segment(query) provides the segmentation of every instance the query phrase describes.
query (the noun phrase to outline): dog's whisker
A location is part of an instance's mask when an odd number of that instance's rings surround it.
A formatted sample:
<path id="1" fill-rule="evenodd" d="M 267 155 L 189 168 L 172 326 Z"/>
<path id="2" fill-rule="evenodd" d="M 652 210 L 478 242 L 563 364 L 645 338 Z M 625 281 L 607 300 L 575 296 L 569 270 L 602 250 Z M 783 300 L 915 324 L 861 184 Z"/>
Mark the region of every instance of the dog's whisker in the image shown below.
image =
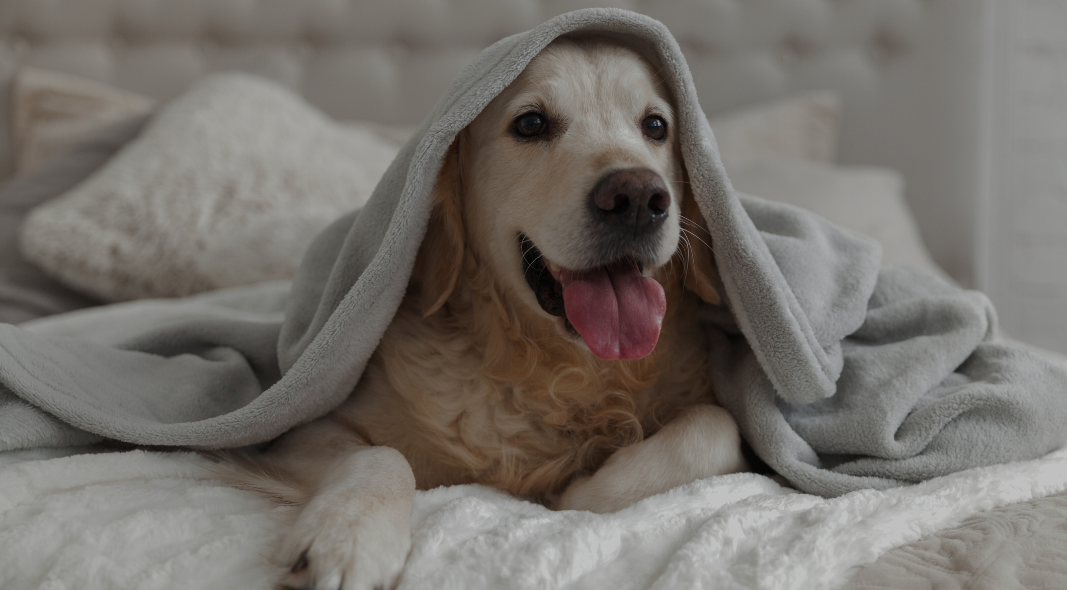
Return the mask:
<path id="1" fill-rule="evenodd" d="M 533 270 L 535 264 L 539 261 L 543 259 L 543 255 L 540 255 L 534 259 L 527 264 L 527 271 Z M 541 272 L 543 272 L 545 268 L 543 264 L 542 267 Z"/>
<path id="2" fill-rule="evenodd" d="M 688 224 L 696 228 L 701 233 L 708 233 L 705 227 L 687 218 L 684 215 L 680 217 L 680 223 L 684 224 Z M 680 231 L 688 232 L 702 242 L 710 250 L 714 251 L 710 244 L 709 244 L 700 237 L 698 233 L 680 226 Z"/>
<path id="3" fill-rule="evenodd" d="M 522 252 L 523 259 L 533 251 L 535 250 L 535 247 L 531 245 L 531 246 Z M 539 254 L 538 258 L 542 258 L 544 256 Z"/>
<path id="4" fill-rule="evenodd" d="M 538 256 L 532 260 L 528 262 L 525 271 L 527 272 L 531 271 L 536 263 L 544 259 L 543 253 L 538 252 Z M 526 261 L 527 256 L 537 248 L 529 241 L 530 247 L 523 250 L 522 255 L 523 260 Z M 542 265 L 539 276 L 544 272 L 546 265 Z"/>
<path id="5" fill-rule="evenodd" d="M 524 243 L 529 244 L 529 247 L 523 250 L 522 254 L 524 257 L 536 248 L 536 246 L 532 242 L 525 238 L 520 242 Z"/>
<path id="6" fill-rule="evenodd" d="M 687 234 L 696 239 L 706 246 L 708 250 L 714 252 L 712 246 L 705 241 L 698 235 L 690 230 L 685 229 L 681 227 L 681 231 Z"/>
<path id="7" fill-rule="evenodd" d="M 684 215 L 680 215 L 680 222 L 689 224 L 699 228 L 704 229 L 700 224 L 689 218 Z"/>
<path id="8" fill-rule="evenodd" d="M 698 231 L 706 231 L 702 226 L 695 222 L 688 220 L 684 220 L 680 221 L 683 227 L 687 226 L 691 228 L 695 228 L 697 232 Z M 692 231 L 694 230 L 688 229 L 686 231 Z"/>
<path id="9" fill-rule="evenodd" d="M 697 230 L 696 232 L 692 229 L 684 227 L 679 227 L 680 231 L 687 233 L 698 240 L 710 249 L 712 249 L 710 244 L 709 244 L 701 237 L 704 232 Z"/>
<path id="10" fill-rule="evenodd" d="M 692 259 L 693 255 L 693 247 L 688 237 L 683 232 L 682 237 L 683 243 L 688 251 L 685 254 L 687 261 Z M 687 283 L 689 263 L 688 265 L 688 261 L 683 270 L 682 285 L 684 290 Z"/>
<path id="11" fill-rule="evenodd" d="M 677 280 L 678 276 L 678 272 L 675 265 L 677 257 L 671 257 L 667 270 L 668 278 L 671 280 Z M 685 286 L 685 282 L 686 278 L 685 273 L 688 267 L 687 263 L 683 269 L 683 275 L 680 283 L 683 288 L 679 291 L 678 300 L 678 305 L 680 306 L 684 300 Z M 683 238 L 682 243 L 685 243 Z M 683 253 L 683 258 L 686 256 Z"/>

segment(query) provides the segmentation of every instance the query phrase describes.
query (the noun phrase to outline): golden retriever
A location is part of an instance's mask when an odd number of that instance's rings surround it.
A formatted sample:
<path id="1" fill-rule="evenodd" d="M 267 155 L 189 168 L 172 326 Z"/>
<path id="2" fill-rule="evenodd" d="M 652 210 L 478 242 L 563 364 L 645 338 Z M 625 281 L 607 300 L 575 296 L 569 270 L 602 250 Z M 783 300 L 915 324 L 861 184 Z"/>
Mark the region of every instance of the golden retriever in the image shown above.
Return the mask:
<path id="1" fill-rule="evenodd" d="M 259 477 L 247 472 L 242 484 L 286 502 L 304 505 L 278 556 L 287 568 L 283 584 L 300 588 L 388 588 L 395 584 L 408 553 L 414 491 L 443 485 L 482 483 L 545 502 L 556 508 L 608 512 L 698 478 L 747 470 L 735 422 L 715 403 L 706 368 L 708 346 L 695 318 L 699 300 L 718 305 L 709 237 L 694 220 L 701 216 L 687 189 L 671 96 L 647 61 L 633 50 L 602 38 L 564 38 L 554 42 L 458 136 L 448 152 L 434 191 L 433 213 L 405 299 L 352 395 L 330 415 L 288 432 L 254 460 Z"/>

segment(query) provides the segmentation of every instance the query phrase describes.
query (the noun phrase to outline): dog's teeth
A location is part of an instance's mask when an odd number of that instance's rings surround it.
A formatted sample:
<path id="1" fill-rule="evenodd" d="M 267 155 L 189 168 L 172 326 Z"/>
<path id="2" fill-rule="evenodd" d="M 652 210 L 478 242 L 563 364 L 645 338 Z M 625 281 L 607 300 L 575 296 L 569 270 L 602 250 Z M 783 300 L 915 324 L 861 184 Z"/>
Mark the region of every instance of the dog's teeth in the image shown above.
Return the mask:
<path id="1" fill-rule="evenodd" d="M 554 263 L 549 261 L 547 265 L 551 272 L 555 273 L 559 273 L 561 269 L 561 267 Z"/>

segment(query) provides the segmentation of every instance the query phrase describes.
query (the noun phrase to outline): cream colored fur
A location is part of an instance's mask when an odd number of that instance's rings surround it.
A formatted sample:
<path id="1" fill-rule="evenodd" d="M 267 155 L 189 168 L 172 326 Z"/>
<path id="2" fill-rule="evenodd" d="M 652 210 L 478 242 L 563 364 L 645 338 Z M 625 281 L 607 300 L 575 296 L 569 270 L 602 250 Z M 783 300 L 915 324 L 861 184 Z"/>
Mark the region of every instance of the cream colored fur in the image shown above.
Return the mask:
<path id="1" fill-rule="evenodd" d="M 641 120 L 653 112 L 673 124 L 671 101 L 648 64 L 633 51 L 601 41 L 555 41 L 456 139 L 438 179 L 434 212 L 406 298 L 351 397 L 330 415 L 289 432 L 251 463 L 260 475 L 241 482 L 280 500 L 306 504 L 277 557 L 291 569 L 283 583 L 300 588 L 385 588 L 397 583 L 410 543 L 410 515 L 414 490 L 459 483 L 482 483 L 569 509 L 611 511 L 692 480 L 746 469 L 735 423 L 715 402 L 706 371 L 707 344 L 694 318 L 699 299 L 718 304 L 707 237 L 682 214 L 694 215 L 675 136 L 664 142 L 647 141 L 641 130 Z M 582 213 L 592 186 L 609 170 L 648 167 L 668 180 L 672 192 L 669 216 L 651 273 L 664 285 L 668 306 L 659 342 L 650 356 L 634 361 L 600 360 L 564 328 L 563 319 L 544 313 L 524 278 L 518 233 L 528 235 L 551 261 L 572 269 L 589 266 L 597 245 L 588 243 Z M 548 142 L 521 143 L 508 133 L 513 120 L 533 104 L 565 131 Z"/>
<path id="2" fill-rule="evenodd" d="M 747 471 L 747 465 L 739 453 L 740 437 L 736 424 L 728 412 L 720 407 L 708 404 L 701 404 L 684 409 L 657 433 L 641 442 L 618 450 L 592 475 L 578 478 L 569 485 L 555 508 L 567 510 L 586 510 L 602 513 L 618 511 L 644 498 L 711 475 Z"/>

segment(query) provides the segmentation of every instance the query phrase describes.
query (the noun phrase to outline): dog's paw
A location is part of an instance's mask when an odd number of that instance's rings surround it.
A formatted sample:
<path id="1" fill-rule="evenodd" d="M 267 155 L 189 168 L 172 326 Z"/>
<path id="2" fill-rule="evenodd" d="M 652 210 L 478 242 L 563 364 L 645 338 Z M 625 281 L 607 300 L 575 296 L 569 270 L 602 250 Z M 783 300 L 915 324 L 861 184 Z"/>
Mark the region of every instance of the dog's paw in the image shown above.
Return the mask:
<path id="1" fill-rule="evenodd" d="M 410 506 L 386 499 L 354 495 L 350 493 L 317 497 L 307 506 L 282 544 L 276 561 L 287 569 L 281 581 L 283 587 L 305 590 L 390 590 L 396 585 L 411 546 Z"/>
<path id="2" fill-rule="evenodd" d="M 588 476 L 583 476 L 576 479 L 565 491 L 553 505 L 554 510 L 572 510 L 587 511 L 599 513 L 608 513 L 621 510 L 633 502 L 627 497 L 621 497 L 616 493 L 612 493 L 611 482 L 605 481 L 605 477 L 596 478 Z"/>
<path id="3" fill-rule="evenodd" d="M 654 435 L 638 443 L 619 449 L 593 475 L 576 479 L 564 492 L 554 507 L 561 510 L 585 510 L 601 513 L 617 512 L 645 498 L 699 479 L 749 470 L 741 449 L 741 440 L 736 423 L 727 411 L 714 405 L 698 405 L 686 409 Z"/>

